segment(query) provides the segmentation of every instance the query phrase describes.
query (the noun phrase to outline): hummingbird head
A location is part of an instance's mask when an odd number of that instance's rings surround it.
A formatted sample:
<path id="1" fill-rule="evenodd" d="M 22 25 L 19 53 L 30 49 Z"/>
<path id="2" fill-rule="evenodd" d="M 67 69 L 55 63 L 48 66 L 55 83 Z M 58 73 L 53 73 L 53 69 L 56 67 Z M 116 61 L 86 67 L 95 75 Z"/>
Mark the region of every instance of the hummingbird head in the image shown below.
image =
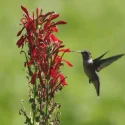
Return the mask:
<path id="1" fill-rule="evenodd" d="M 87 50 L 83 51 L 81 51 L 81 53 L 84 61 L 85 59 L 85 61 L 88 60 L 92 59 L 92 57 L 91 53 Z"/>
<path id="2" fill-rule="evenodd" d="M 83 50 L 85 51 L 71 51 L 73 52 L 77 52 L 82 54 L 83 60 L 89 62 L 87 61 L 92 62 L 92 57 L 91 53 L 87 50 Z"/>

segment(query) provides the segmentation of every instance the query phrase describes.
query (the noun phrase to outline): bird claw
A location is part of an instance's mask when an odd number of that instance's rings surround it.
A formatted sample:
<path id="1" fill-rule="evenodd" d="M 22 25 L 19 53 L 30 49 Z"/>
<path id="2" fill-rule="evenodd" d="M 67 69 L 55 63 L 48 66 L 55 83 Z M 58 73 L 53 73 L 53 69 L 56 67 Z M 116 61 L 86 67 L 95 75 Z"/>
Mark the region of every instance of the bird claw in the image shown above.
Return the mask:
<path id="1" fill-rule="evenodd" d="M 89 80 L 90 85 L 92 81 L 89 79 Z"/>

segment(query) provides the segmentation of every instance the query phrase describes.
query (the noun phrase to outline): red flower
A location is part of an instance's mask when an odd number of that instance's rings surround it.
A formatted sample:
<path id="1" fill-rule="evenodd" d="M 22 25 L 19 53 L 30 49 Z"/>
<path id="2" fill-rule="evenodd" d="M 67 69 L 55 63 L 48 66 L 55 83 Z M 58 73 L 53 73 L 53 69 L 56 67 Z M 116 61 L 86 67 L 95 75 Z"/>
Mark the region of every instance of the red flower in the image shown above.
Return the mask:
<path id="1" fill-rule="evenodd" d="M 31 80 L 29 83 L 33 84 L 37 83 L 36 82 L 37 73 L 36 72 L 32 75 Z"/>
<path id="2" fill-rule="evenodd" d="M 24 17 L 21 20 L 22 29 L 17 33 L 17 36 L 20 36 L 19 40 L 17 42 L 17 46 L 22 47 L 23 49 L 24 45 L 28 45 L 27 67 L 35 73 L 31 76 L 31 80 L 30 83 L 34 85 L 37 82 L 35 81 L 40 81 L 41 86 L 42 85 L 46 85 L 47 82 L 45 81 L 47 80 L 51 86 L 54 92 L 54 88 L 61 85 L 67 85 L 65 77 L 63 73 L 61 73 L 60 69 L 61 65 L 62 67 L 64 62 L 65 63 L 70 67 L 72 67 L 72 64 L 68 61 L 63 59 L 64 54 L 70 52 L 70 49 L 68 48 L 64 48 L 65 46 L 62 41 L 57 38 L 54 32 L 58 33 L 58 29 L 57 25 L 67 24 L 66 23 L 65 21 L 60 21 L 54 22 L 53 20 L 59 17 L 59 14 L 55 14 L 54 12 L 48 12 L 47 14 L 43 14 L 43 11 L 39 8 L 36 9 L 36 18 L 33 13 L 30 15 L 28 11 L 25 7 L 21 6 L 21 10 L 22 9 L 24 13 Z M 26 31 L 23 33 L 24 29 Z"/>
<path id="3" fill-rule="evenodd" d="M 51 34 L 50 37 L 52 41 L 56 43 L 61 42 L 54 34 Z"/>
<path id="4" fill-rule="evenodd" d="M 28 76 L 27 77 L 29 81 L 29 102 L 31 106 L 31 116 L 28 116 L 24 108 L 20 108 L 22 113 L 26 118 L 26 122 L 24 123 L 31 124 L 40 123 L 51 124 L 50 122 L 51 122 L 56 125 L 56 121 L 52 119 L 58 119 L 58 112 L 54 112 L 54 110 L 59 110 L 60 106 L 61 105 L 57 103 L 54 98 L 56 92 L 60 91 L 63 87 L 68 85 L 66 81 L 66 77 L 61 71 L 61 66 L 66 66 L 63 64 L 67 64 L 70 67 L 74 66 L 68 61 L 64 59 L 64 55 L 70 52 L 70 48 L 65 48 L 63 41 L 59 39 L 56 35 L 59 31 L 58 26 L 67 23 L 64 21 L 59 21 L 55 22 L 54 19 L 58 20 L 56 19 L 60 16 L 59 15 L 52 11 L 45 14 L 43 14 L 43 11 L 39 8 L 36 9 L 36 15 L 33 11 L 31 15 L 25 7 L 21 6 L 21 8 L 24 13 L 24 17 L 20 20 L 22 28 L 21 29 L 17 34 L 18 37 L 20 37 L 16 44 L 17 44 L 18 48 L 22 47 L 21 49 L 21 53 L 24 53 L 26 60 L 24 64 L 27 69 Z M 24 47 L 28 47 L 24 50 Z"/>
<path id="5" fill-rule="evenodd" d="M 69 67 L 73 67 L 73 66 L 69 61 L 63 60 L 61 61 L 64 61 Z"/>
<path id="6" fill-rule="evenodd" d="M 17 44 L 18 48 L 22 46 L 23 49 L 24 43 L 26 38 L 22 35 L 21 37 L 17 42 Z"/>
<path id="7" fill-rule="evenodd" d="M 61 73 L 59 75 L 60 79 L 60 83 L 63 85 L 67 85 L 64 75 Z"/>

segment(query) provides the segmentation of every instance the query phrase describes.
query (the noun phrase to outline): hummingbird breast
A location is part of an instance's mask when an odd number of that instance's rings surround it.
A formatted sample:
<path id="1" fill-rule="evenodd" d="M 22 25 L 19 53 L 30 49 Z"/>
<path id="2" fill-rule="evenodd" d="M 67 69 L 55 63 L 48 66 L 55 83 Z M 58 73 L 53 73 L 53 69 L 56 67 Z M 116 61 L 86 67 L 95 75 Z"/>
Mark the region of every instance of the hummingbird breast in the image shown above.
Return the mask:
<path id="1" fill-rule="evenodd" d="M 93 62 L 89 63 L 85 61 L 84 60 L 83 65 L 84 71 L 85 73 L 91 81 L 95 81 L 99 79 L 99 76 L 94 67 Z"/>

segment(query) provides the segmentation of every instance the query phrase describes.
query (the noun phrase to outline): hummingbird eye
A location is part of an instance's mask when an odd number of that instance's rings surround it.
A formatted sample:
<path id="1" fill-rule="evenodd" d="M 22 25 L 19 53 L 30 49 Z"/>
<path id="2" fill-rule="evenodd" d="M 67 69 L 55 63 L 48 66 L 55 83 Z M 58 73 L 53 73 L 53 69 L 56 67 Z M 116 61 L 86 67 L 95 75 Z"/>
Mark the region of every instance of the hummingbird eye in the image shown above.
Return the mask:
<path id="1" fill-rule="evenodd" d="M 84 54 L 85 56 L 89 55 L 88 52 L 84 52 Z"/>
<path id="2" fill-rule="evenodd" d="M 87 59 L 92 57 L 90 52 L 88 51 L 84 51 L 83 54 L 84 58 Z"/>

